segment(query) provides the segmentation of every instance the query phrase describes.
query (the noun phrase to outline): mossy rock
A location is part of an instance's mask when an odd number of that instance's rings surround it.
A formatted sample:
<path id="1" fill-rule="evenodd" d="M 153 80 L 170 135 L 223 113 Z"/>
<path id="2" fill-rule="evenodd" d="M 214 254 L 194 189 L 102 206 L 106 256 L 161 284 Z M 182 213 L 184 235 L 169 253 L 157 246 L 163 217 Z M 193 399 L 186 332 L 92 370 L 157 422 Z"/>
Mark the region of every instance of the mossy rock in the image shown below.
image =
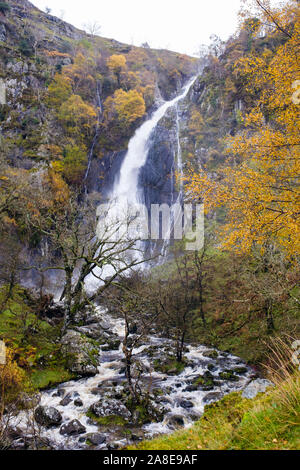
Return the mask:
<path id="1" fill-rule="evenodd" d="M 237 367 L 232 370 L 235 372 L 235 373 L 241 375 L 239 374 L 243 374 L 247 373 L 248 369 L 245 367 Z"/>
<path id="2" fill-rule="evenodd" d="M 219 377 L 224 380 L 233 381 L 238 381 L 239 379 L 235 374 L 233 370 L 228 369 L 219 373 Z"/>
<path id="3" fill-rule="evenodd" d="M 90 409 L 86 414 L 86 416 L 90 418 L 93 422 L 103 428 L 111 429 L 113 427 L 120 427 L 124 426 L 129 423 L 126 419 L 121 416 L 115 415 L 111 415 L 103 417 L 97 417 Z"/>
<path id="4" fill-rule="evenodd" d="M 155 371 L 165 373 L 163 374 L 172 375 L 177 375 L 181 373 L 184 369 L 187 363 L 183 362 L 179 362 L 173 359 L 170 359 L 164 362 L 160 360 L 156 359 L 153 364 L 154 368 Z"/>
<path id="5" fill-rule="evenodd" d="M 217 359 L 219 355 L 217 351 L 213 350 L 209 351 L 207 351 L 203 353 L 203 356 L 206 357 L 213 359 Z"/>
<path id="6" fill-rule="evenodd" d="M 199 387 L 203 390 L 207 391 L 212 390 L 215 384 L 214 381 L 212 374 L 208 371 L 201 375 L 194 380 L 192 384 L 194 386 Z"/>

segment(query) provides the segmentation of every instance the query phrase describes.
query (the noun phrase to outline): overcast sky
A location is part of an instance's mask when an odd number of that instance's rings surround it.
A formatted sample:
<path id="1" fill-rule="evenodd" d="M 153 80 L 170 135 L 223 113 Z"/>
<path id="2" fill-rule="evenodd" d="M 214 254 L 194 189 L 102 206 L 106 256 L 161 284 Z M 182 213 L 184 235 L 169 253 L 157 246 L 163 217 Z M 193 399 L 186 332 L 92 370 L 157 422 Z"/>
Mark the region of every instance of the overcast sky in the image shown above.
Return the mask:
<path id="1" fill-rule="evenodd" d="M 239 8 L 240 0 L 104 0 L 86 0 L 82 1 L 70 0 L 31 0 L 34 5 L 43 10 L 49 6 L 53 15 L 61 17 L 66 21 L 82 29 L 84 23 L 91 21 L 97 21 L 101 26 L 101 36 L 112 38 L 126 43 L 139 45 L 147 41 L 152 48 L 165 48 L 192 55 L 198 50 L 200 43 L 208 44 L 210 35 L 215 33 L 225 40 L 237 29 L 237 15 Z"/>

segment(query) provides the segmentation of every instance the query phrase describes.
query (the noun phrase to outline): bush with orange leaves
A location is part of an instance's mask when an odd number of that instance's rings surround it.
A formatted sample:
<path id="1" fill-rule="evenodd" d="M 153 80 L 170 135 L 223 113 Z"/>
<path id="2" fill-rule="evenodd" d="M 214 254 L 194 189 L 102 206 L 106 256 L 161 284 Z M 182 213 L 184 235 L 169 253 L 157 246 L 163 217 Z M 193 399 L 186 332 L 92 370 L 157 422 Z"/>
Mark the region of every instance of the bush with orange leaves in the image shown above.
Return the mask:
<path id="1" fill-rule="evenodd" d="M 25 373 L 18 365 L 15 359 L 15 351 L 11 348 L 7 348 L 6 353 L 6 362 L 4 365 L 0 365 L 0 418 L 2 415 L 6 404 L 11 402 L 17 400 L 18 396 L 26 387 L 26 378 Z"/>

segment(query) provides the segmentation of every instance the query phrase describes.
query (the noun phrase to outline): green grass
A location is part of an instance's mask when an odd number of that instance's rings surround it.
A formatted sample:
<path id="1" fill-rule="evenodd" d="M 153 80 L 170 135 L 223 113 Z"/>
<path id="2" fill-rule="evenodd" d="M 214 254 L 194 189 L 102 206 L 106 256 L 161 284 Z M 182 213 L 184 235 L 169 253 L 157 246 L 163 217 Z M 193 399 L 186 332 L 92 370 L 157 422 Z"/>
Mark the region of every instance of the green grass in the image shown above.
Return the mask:
<path id="1" fill-rule="evenodd" d="M 39 320 L 33 310 L 29 308 L 25 301 L 25 293 L 23 289 L 15 287 L 13 297 L 3 306 L 5 291 L 4 287 L 0 291 L 0 303 L 3 307 L 0 316 L 0 339 L 4 340 L 7 345 L 15 351 L 17 362 L 25 371 L 31 387 L 35 390 L 47 388 L 59 383 L 70 380 L 76 376 L 70 373 L 66 366 L 66 358 L 61 354 L 60 347 L 58 343 L 59 333 L 59 327 L 53 327 L 45 321 Z"/>
<path id="2" fill-rule="evenodd" d="M 126 418 L 125 420 L 122 416 L 112 415 L 101 417 L 97 417 L 90 409 L 86 414 L 86 415 L 100 426 L 106 427 L 117 426 L 125 426 L 127 423 Z"/>
<path id="3" fill-rule="evenodd" d="M 265 394 L 261 394 L 252 400 L 242 398 L 240 393 L 236 392 L 226 396 L 220 401 L 207 406 L 201 419 L 188 429 L 180 430 L 170 435 L 165 435 L 148 441 L 144 441 L 136 446 L 131 446 L 126 449 L 151 450 L 251 450 L 257 449 L 264 450 L 291 450 L 300 449 L 300 374 L 298 370 L 294 375 L 280 384 L 275 388 L 270 390 Z"/>
<path id="4" fill-rule="evenodd" d="M 38 389 L 40 390 L 52 387 L 59 383 L 68 381 L 74 379 L 76 376 L 62 367 L 58 366 L 56 367 L 34 370 L 30 375 L 30 379 L 34 389 Z"/>

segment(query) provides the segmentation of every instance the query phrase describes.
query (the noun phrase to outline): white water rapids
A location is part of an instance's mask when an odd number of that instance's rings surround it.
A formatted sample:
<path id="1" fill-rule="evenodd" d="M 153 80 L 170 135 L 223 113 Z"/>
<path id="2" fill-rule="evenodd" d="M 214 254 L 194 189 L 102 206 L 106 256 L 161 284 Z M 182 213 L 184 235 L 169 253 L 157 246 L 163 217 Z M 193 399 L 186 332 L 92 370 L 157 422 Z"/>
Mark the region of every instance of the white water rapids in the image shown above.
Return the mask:
<path id="1" fill-rule="evenodd" d="M 185 426 L 190 426 L 194 420 L 198 419 L 203 412 L 205 403 L 210 403 L 235 390 L 242 390 L 249 381 L 249 377 L 254 372 L 248 367 L 246 373 L 238 376 L 238 381 L 219 380 L 219 372 L 238 367 L 245 367 L 244 363 L 238 358 L 227 353 L 218 352 L 218 358 L 211 358 L 204 355 L 212 349 L 204 346 L 188 346 L 185 355 L 188 364 L 180 375 L 169 375 L 153 371 L 152 367 L 153 357 L 149 352 L 149 348 L 155 351 L 154 357 L 162 358 L 171 345 L 171 341 L 165 338 L 149 335 L 144 345 L 134 351 L 134 356 L 149 368 L 149 373 L 145 378 L 151 383 L 151 387 L 160 389 L 161 393 L 157 400 L 158 406 L 162 406 L 166 409 L 162 422 L 155 422 L 143 425 L 140 430 L 145 438 L 162 433 L 169 433 L 176 429 L 178 420 Z M 62 414 L 62 425 L 76 419 L 86 428 L 86 432 L 80 435 L 67 436 L 60 433 L 60 425 L 49 429 L 38 427 L 33 418 L 33 411 L 21 412 L 14 421 L 14 427 L 23 429 L 23 434 L 30 438 L 35 432 L 42 438 L 46 438 L 54 449 L 81 449 L 88 448 L 86 441 L 89 433 L 99 432 L 97 425 L 88 418 L 87 413 L 91 405 L 100 400 L 104 403 L 110 400 L 115 401 L 115 393 L 121 393 L 126 380 L 123 369 L 124 365 L 122 347 L 122 342 L 118 350 L 105 351 L 105 345 L 100 346 L 98 374 L 93 377 L 64 383 L 53 389 L 41 393 L 39 405 L 54 407 Z M 103 449 L 126 446 L 130 440 L 126 435 L 125 429 L 116 431 L 112 425 L 100 430 L 106 441 L 96 448 Z M 99 322 L 105 324 L 107 329 L 122 340 L 124 333 L 124 325 L 122 320 L 109 315 L 98 307 L 98 314 Z M 192 390 L 189 386 L 195 379 L 207 371 L 209 367 L 216 383 L 212 391 L 198 389 Z M 70 403 L 63 405 L 62 400 L 68 394 L 71 398 Z M 82 406 L 75 406 L 76 399 L 82 400 Z M 138 426 L 133 426 L 133 435 L 137 430 Z"/>

